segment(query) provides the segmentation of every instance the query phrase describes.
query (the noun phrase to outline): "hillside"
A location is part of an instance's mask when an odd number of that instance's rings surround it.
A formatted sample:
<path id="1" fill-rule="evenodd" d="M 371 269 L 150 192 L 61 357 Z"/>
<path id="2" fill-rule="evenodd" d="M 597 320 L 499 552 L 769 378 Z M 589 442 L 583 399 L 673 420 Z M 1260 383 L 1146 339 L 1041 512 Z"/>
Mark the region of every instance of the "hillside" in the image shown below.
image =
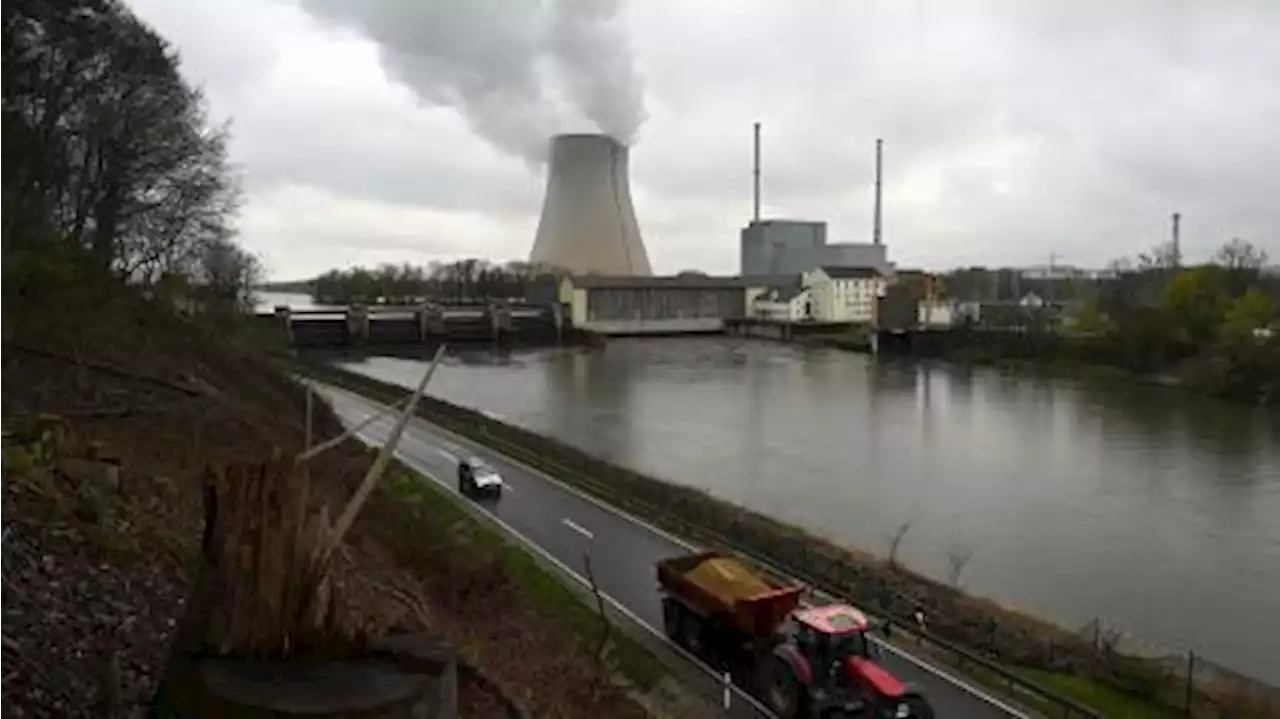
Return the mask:
<path id="1" fill-rule="evenodd" d="M 14 716 L 136 716 L 151 701 L 182 617 L 199 557 L 203 515 L 200 477 L 211 467 L 297 452 L 303 441 L 304 394 L 235 325 L 189 319 L 109 283 L 91 292 L 83 286 L 56 301 L 7 296 L 4 303 L 3 379 L 5 554 L 4 692 Z M 560 716 L 637 715 L 629 701 L 613 690 L 587 692 L 592 665 L 551 613 L 521 603 L 517 590 L 480 560 L 477 567 L 458 567 L 448 551 L 424 552 L 419 547 L 445 542 L 446 527 L 423 527 L 422 516 L 380 491 L 355 525 L 345 551 L 354 601 L 345 621 L 377 633 L 397 625 L 442 634 L 466 646 L 479 674 L 463 673 L 461 716 L 500 716 L 507 696 Z M 367 449 L 349 441 L 313 467 L 315 503 L 344 501 L 369 465 Z M 321 403 L 314 416 L 317 438 L 335 436 L 341 427 Z M 496 636 L 489 626 L 499 613 L 516 625 Z M 458 610 L 457 597 L 473 594 L 468 611 Z M 482 586 L 496 606 L 474 592 Z"/>

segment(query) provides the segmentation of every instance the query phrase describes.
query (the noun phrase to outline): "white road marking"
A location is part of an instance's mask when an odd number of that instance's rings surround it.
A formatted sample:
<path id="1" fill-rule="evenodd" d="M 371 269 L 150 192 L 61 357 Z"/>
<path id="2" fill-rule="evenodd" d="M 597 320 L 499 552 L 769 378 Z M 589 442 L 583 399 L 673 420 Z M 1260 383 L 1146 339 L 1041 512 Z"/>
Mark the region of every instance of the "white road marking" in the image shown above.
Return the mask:
<path id="1" fill-rule="evenodd" d="M 563 518 L 561 522 L 574 531 L 584 536 L 589 540 L 594 540 L 594 534 L 569 518 Z"/>
<path id="2" fill-rule="evenodd" d="M 412 421 L 425 426 L 425 431 L 431 435 L 447 434 L 457 442 L 468 445 L 483 452 L 501 456 L 504 460 L 525 470 L 602 509 L 691 551 L 699 551 L 701 547 L 632 515 L 517 459 L 490 448 L 485 447 L 480 443 L 428 422 L 420 417 L 413 417 Z M 878 638 L 872 637 L 874 641 L 943 680 L 1009 714 L 1017 719 L 1028 719 L 1028 715 L 999 698 L 921 659 Z M 344 393 L 366 403 L 381 404 L 341 388 L 329 387 L 334 391 Z M 667 643 L 682 651 L 684 650 L 668 640 Z M 657 630 L 642 623 L 645 627 L 658 634 Z M 752 699 L 753 705 L 763 706 Z M 665 634 L 659 634 L 665 639 Z"/>
<path id="3" fill-rule="evenodd" d="M 457 462 L 458 460 L 457 456 L 446 450 L 433 446 L 425 445 L 430 449 L 452 462 Z"/>
<path id="4" fill-rule="evenodd" d="M 871 637 L 873 642 L 961 689 L 986 701 L 1007 714 L 1018 719 L 1031 719 L 1030 715 L 1000 699 L 983 691 L 963 680 L 924 660 L 877 637 Z"/>

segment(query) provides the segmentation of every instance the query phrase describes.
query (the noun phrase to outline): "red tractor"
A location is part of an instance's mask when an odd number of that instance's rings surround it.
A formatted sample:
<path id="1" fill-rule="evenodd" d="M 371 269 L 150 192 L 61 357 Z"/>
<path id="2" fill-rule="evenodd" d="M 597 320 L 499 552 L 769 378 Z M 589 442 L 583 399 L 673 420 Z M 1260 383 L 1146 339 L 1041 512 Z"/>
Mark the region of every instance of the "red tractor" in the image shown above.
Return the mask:
<path id="1" fill-rule="evenodd" d="M 666 633 L 678 643 L 720 671 L 729 671 L 737 684 L 757 697 L 782 718 L 865 717 L 903 719 L 932 719 L 933 711 L 923 696 L 877 664 L 878 648 L 868 639 L 869 621 L 859 610 L 844 604 L 800 607 L 803 589 L 797 585 L 774 582 L 731 556 L 712 551 L 667 559 L 657 565 Z"/>

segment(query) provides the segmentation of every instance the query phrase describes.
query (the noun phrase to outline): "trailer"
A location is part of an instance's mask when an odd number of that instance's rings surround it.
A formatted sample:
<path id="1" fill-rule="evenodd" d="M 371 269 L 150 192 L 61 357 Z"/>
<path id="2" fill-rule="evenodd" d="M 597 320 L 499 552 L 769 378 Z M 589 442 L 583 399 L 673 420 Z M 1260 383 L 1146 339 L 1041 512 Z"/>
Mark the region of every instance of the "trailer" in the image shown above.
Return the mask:
<path id="1" fill-rule="evenodd" d="M 736 685 L 751 693 L 782 718 L 855 717 L 932 719 L 932 708 L 919 692 L 901 682 L 877 664 L 878 648 L 866 637 L 871 623 L 859 610 L 845 604 L 809 606 L 803 602 L 804 587 L 772 577 L 725 553 L 707 551 L 661 560 L 657 566 L 666 635 L 717 670 L 730 673 Z"/>

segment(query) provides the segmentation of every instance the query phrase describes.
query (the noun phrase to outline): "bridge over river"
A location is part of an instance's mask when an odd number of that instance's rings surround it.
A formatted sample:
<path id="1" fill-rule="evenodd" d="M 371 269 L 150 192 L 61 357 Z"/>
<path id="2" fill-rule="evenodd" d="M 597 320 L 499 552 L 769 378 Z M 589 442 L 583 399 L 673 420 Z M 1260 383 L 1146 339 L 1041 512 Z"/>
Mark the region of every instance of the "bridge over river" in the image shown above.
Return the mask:
<path id="1" fill-rule="evenodd" d="M 1077 627 L 1099 618 L 1142 639 L 1149 650 L 1196 653 L 1280 685 L 1280 624 L 1274 620 L 1274 602 L 1280 591 L 1280 419 L 1274 411 L 1229 404 L 1161 388 L 1015 376 L 943 364 L 921 365 L 756 340 L 721 338 L 616 340 L 600 351 L 562 349 L 504 354 L 469 353 L 453 358 L 433 379 L 432 392 L 581 446 L 610 460 L 753 507 L 848 543 L 883 554 L 895 529 L 911 521 L 899 555 L 910 566 L 943 579 L 948 573 L 950 554 L 972 552 L 960 580 L 967 589 Z M 349 366 L 385 380 L 411 384 L 424 370 L 417 360 L 372 357 Z"/>

